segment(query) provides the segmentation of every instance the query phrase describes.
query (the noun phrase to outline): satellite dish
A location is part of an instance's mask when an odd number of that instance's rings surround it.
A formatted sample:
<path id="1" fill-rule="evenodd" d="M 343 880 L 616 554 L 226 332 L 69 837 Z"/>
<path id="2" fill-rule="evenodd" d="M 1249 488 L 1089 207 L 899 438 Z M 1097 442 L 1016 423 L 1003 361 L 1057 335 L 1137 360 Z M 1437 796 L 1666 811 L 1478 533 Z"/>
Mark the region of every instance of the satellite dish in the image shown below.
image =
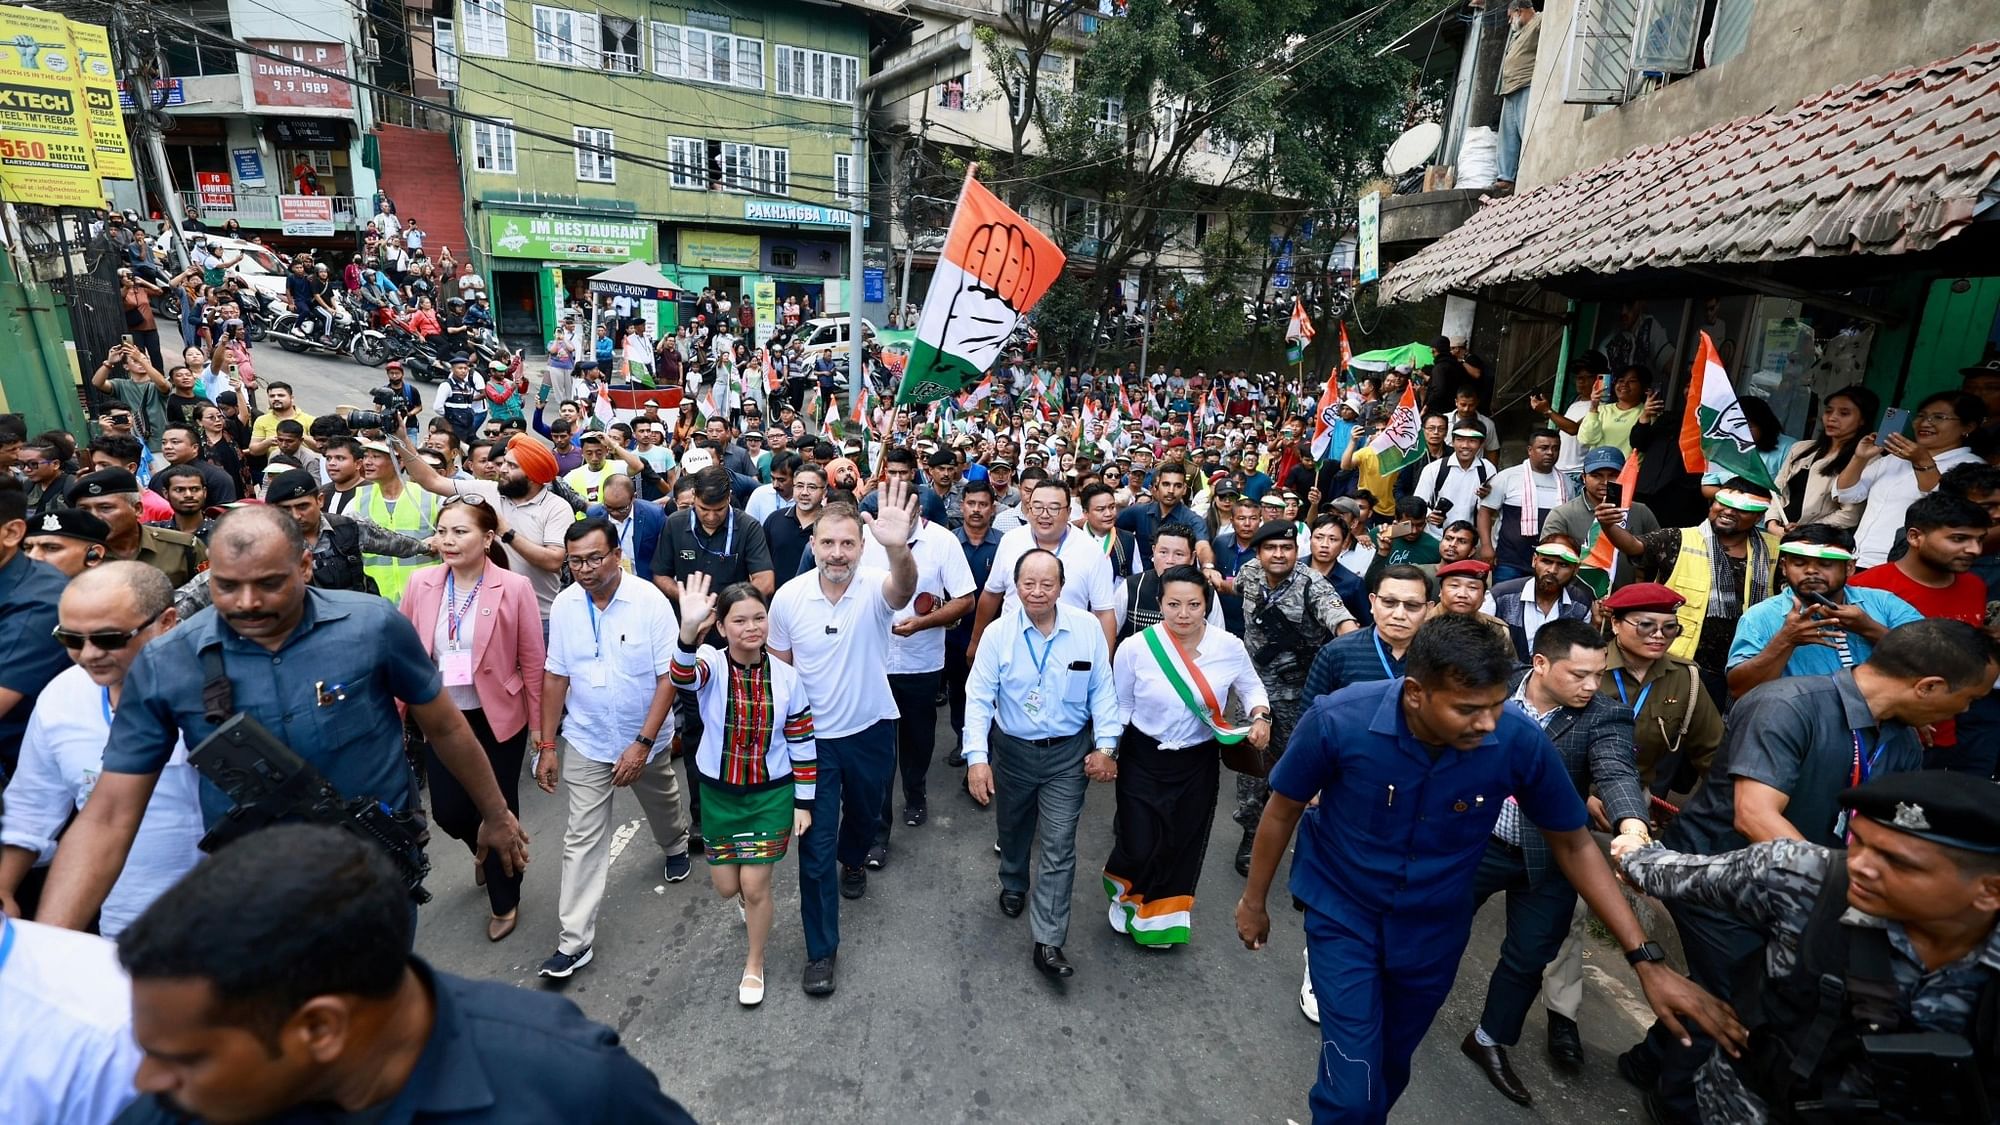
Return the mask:
<path id="1" fill-rule="evenodd" d="M 1389 146 L 1383 162 L 1385 173 L 1393 177 L 1398 177 L 1423 166 L 1437 150 L 1444 134 L 1441 126 L 1434 122 L 1423 122 L 1409 129 Z"/>

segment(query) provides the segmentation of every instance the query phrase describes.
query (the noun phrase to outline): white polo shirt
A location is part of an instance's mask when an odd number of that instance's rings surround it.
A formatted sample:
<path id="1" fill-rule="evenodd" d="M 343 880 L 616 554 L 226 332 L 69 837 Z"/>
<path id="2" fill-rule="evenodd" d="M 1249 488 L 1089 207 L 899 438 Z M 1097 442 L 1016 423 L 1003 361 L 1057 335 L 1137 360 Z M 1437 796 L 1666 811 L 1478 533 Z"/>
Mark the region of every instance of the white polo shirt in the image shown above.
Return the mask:
<path id="1" fill-rule="evenodd" d="M 498 482 L 473 479 L 453 481 L 457 494 L 476 494 L 494 506 L 517 537 L 543 546 L 561 548 L 567 528 L 581 517 L 567 503 L 545 486 L 531 500 L 517 501 L 500 496 Z M 539 610 L 545 619 L 549 617 L 554 599 L 561 586 L 560 571 L 546 571 L 530 563 L 510 544 L 502 544 L 511 569 L 528 578 L 535 591 Z"/>
<path id="2" fill-rule="evenodd" d="M 1065 535 L 1056 552 L 1063 565 L 1064 578 L 1061 601 L 1089 612 L 1116 611 L 1117 601 L 1113 569 L 1098 540 L 1086 531 L 1066 526 Z M 1006 532 L 1000 539 L 985 590 L 1003 596 L 1003 611 L 1018 604 L 1013 585 L 1013 569 L 1021 556 L 1036 546 L 1031 525 L 1025 525 Z"/>
<path id="3" fill-rule="evenodd" d="M 936 609 L 938 604 L 976 592 L 976 584 L 956 536 L 935 522 L 922 518 L 910 546 L 919 577 L 911 602 L 895 614 L 894 620 L 900 622 Z M 890 634 L 886 670 L 890 675 L 917 674 L 943 670 L 947 629 L 933 627 L 906 637 Z M 860 563 L 864 568 L 889 570 L 887 551 L 871 535 L 867 537 Z"/>
<path id="4" fill-rule="evenodd" d="M 819 739 L 850 737 L 883 720 L 900 717 L 886 675 L 890 630 L 895 614 L 882 595 L 888 573 L 860 566 L 838 603 L 829 602 L 821 589 L 819 572 L 813 570 L 789 580 L 776 592 L 769 617 L 768 648 L 789 652 L 813 706 L 815 735 Z"/>
<path id="5" fill-rule="evenodd" d="M 599 611 L 582 585 L 572 585 L 557 594 L 551 609 L 546 670 L 569 678 L 561 735 L 585 757 L 603 763 L 615 762 L 641 732 L 660 679 L 668 674 L 679 631 L 677 616 L 666 596 L 654 585 L 625 574 L 607 606 Z M 673 728 L 673 715 L 669 709 L 648 760 L 669 748 Z"/>

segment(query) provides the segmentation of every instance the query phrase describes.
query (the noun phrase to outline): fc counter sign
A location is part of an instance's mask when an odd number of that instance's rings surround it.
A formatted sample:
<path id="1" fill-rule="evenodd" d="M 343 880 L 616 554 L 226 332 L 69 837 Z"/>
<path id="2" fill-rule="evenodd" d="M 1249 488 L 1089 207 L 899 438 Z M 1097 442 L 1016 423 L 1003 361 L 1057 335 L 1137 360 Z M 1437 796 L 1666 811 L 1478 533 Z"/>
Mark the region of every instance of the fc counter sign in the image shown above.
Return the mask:
<path id="1" fill-rule="evenodd" d="M 79 56 L 68 21 L 56 14 L 0 4 L 0 187 L 9 201 L 100 208 L 104 202 Z"/>

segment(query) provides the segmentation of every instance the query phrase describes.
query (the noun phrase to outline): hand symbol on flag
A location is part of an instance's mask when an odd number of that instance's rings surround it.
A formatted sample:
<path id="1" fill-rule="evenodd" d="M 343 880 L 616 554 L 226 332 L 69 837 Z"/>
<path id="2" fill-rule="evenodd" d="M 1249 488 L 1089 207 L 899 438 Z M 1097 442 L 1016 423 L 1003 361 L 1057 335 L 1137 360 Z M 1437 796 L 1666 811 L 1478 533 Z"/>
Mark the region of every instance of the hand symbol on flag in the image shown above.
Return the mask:
<path id="1" fill-rule="evenodd" d="M 1011 223 L 988 223 L 970 232 L 965 258 L 963 283 L 955 289 L 947 310 L 941 352 L 963 359 L 977 373 L 986 371 L 997 358 L 1019 317 L 1019 309 L 1026 303 L 1035 273 L 1033 252 L 1023 231 Z"/>

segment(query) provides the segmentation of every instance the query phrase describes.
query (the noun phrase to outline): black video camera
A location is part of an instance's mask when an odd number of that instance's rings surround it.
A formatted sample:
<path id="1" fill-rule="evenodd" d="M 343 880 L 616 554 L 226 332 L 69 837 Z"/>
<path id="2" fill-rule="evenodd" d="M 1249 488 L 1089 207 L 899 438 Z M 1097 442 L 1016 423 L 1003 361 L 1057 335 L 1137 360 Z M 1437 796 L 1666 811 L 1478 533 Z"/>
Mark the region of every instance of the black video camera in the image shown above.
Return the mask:
<path id="1" fill-rule="evenodd" d="M 372 429 L 387 432 L 399 431 L 404 428 L 403 421 L 408 411 L 408 405 L 403 396 L 391 387 L 385 385 L 370 390 L 369 395 L 376 408 L 372 411 L 350 411 L 346 419 L 350 429 L 357 431 Z"/>

